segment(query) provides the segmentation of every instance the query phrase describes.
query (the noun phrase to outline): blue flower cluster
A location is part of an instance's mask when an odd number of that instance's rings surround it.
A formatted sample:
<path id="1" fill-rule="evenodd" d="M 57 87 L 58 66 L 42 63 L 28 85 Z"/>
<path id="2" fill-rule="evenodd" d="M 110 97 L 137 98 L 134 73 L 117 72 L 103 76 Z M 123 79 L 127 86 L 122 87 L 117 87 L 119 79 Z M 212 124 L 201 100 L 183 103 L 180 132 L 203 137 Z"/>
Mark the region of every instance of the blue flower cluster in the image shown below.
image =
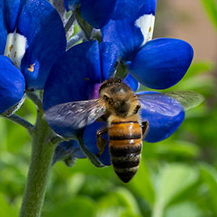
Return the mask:
<path id="1" fill-rule="evenodd" d="M 54 8 L 45 0 L 31 0 L 21 1 L 2 0 L 0 4 L 0 97 L 0 113 L 2 113 L 20 101 L 25 90 L 37 89 L 44 89 L 43 107 L 45 111 L 51 107 L 62 103 L 92 99 L 98 97 L 98 91 L 100 83 L 116 74 L 117 64 L 124 67 L 127 73 L 122 80 L 136 92 L 140 84 L 155 89 L 164 89 L 172 86 L 181 80 L 190 66 L 193 56 L 193 48 L 186 42 L 178 39 L 160 38 L 152 40 L 157 0 L 113 0 L 109 1 L 103 0 L 64 0 L 65 10 L 79 10 L 83 19 L 95 28 L 99 29 L 101 36 L 101 42 L 94 40 L 83 42 L 66 51 L 66 44 L 65 33 L 60 19 Z M 185 113 L 183 107 L 176 101 L 166 96 L 158 98 L 162 111 L 153 109 L 146 103 L 141 102 L 141 119 L 149 122 L 149 130 L 144 140 L 148 142 L 156 142 L 168 138 L 180 125 L 184 119 Z M 47 122 L 53 130 L 60 135 L 74 140 L 60 143 L 57 149 L 54 162 L 61 159 L 84 158 L 85 156 L 78 142 L 82 139 L 84 147 L 91 153 L 95 154 L 99 152 L 96 142 L 96 132 L 107 123 L 103 122 L 95 122 L 82 129 L 76 130 L 69 126 Z M 105 150 L 98 159 L 105 165 L 110 165 L 110 158 L 108 144 Z M 170 111 L 163 112 L 163 107 L 170 105 Z"/>
<path id="2" fill-rule="evenodd" d="M 25 90 L 35 89 L 33 90 L 43 89 L 51 68 L 56 59 L 65 52 L 66 44 L 65 32 L 60 18 L 57 12 L 47 1 L 35 0 L 2 0 L 0 3 L 0 113 L 2 113 L 19 102 L 22 98 Z"/>

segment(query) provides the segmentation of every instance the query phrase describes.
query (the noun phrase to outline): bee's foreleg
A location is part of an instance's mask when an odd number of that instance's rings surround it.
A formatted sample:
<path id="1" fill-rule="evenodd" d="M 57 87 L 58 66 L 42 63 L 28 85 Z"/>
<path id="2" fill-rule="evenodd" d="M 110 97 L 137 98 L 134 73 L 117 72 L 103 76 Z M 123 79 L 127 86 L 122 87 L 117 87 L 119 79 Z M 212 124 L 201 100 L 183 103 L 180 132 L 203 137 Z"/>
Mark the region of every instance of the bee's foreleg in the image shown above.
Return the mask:
<path id="1" fill-rule="evenodd" d="M 147 134 L 149 124 L 148 121 L 145 121 L 141 123 L 142 133 L 142 138 L 144 139 Z"/>
<path id="2" fill-rule="evenodd" d="M 97 131 L 97 146 L 99 150 L 99 153 L 95 156 L 99 157 L 104 151 L 107 143 L 107 140 L 102 137 L 102 135 L 108 132 L 108 128 L 102 128 L 104 129 L 99 129 L 101 130 Z"/>

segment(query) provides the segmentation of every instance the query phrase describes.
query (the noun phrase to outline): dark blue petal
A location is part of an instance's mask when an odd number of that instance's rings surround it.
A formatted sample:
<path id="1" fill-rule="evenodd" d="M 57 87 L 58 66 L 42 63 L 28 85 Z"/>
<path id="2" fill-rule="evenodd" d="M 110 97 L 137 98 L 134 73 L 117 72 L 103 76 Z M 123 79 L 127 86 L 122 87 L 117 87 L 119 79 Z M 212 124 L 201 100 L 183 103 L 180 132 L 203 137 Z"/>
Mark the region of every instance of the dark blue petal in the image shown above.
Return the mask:
<path id="1" fill-rule="evenodd" d="M 104 42 L 112 42 L 116 44 L 120 51 L 120 57 L 126 61 L 131 60 L 145 41 L 151 37 L 149 30 L 150 28 L 153 29 L 155 11 L 157 0 L 145 0 L 147 1 L 141 0 L 137 1 L 131 0 L 119 0 L 113 18 L 109 21 L 107 25 L 103 27 L 101 31 Z M 143 16 L 146 15 L 146 17 Z M 142 18 L 142 20 L 139 19 Z"/>
<path id="2" fill-rule="evenodd" d="M 193 50 L 191 46 L 187 42 L 177 39 L 162 38 L 158 39 L 152 40 L 145 44 L 137 54 L 129 66 L 130 73 L 142 84 L 150 88 L 159 89 L 164 89 L 172 86 L 179 82 L 185 74 L 189 67 L 191 63 L 193 56 Z"/>
<path id="3" fill-rule="evenodd" d="M 139 27 L 135 25 L 135 19 L 133 19 L 127 18 L 129 19 L 117 20 L 110 20 L 107 25 L 102 28 L 102 33 L 103 41 L 106 42 L 111 42 L 115 44 L 118 47 L 119 51 L 119 55 L 120 55 L 122 59 L 128 60 L 132 59 L 137 52 L 139 48 L 142 44 L 144 40 L 144 38 L 141 31 Z"/>
<path id="4" fill-rule="evenodd" d="M 55 152 L 53 160 L 53 164 L 57 162 L 58 161 L 62 160 L 67 161 L 67 159 L 74 158 L 86 158 L 85 154 L 83 152 L 80 147 L 79 143 L 75 140 L 70 140 L 69 142 L 65 141 L 60 143 L 55 150 Z"/>
<path id="5" fill-rule="evenodd" d="M 139 12 L 145 14 L 151 14 L 155 15 L 155 11 L 157 2 L 157 0 L 136 0 L 138 1 L 132 0 L 119 0 L 116 7 L 115 11 L 112 17 L 112 19 L 116 19 L 118 20 L 123 19 L 129 17 L 134 17 L 138 16 Z"/>
<path id="6" fill-rule="evenodd" d="M 94 122 L 94 123 L 85 127 L 83 137 L 83 141 L 86 148 L 92 153 L 96 155 L 99 153 L 99 150 L 97 146 L 97 139 L 96 135 L 98 130 L 102 128 L 107 126 L 108 125 L 104 122 Z M 110 160 L 109 147 L 108 143 L 107 143 L 106 147 L 101 156 L 100 154 L 99 160 L 105 165 L 109 165 L 111 164 Z M 108 135 L 106 134 L 102 137 L 104 138 L 108 141 Z"/>
<path id="7" fill-rule="evenodd" d="M 115 58 L 109 58 L 109 60 L 104 66 L 100 59 L 104 56 L 99 53 L 110 50 L 105 46 L 100 49 L 97 41 L 89 41 L 75 46 L 69 50 L 61 57 L 58 60 L 52 68 L 51 72 L 45 86 L 44 93 L 44 97 L 43 104 L 45 111 L 52 106 L 66 102 L 84 100 L 88 100 L 91 96 L 93 89 L 96 89 L 98 94 L 98 89 L 99 83 L 103 81 L 102 79 L 102 75 L 106 77 L 110 70 L 105 69 L 103 73 L 101 71 L 101 63 L 103 67 L 107 64 L 111 69 Z M 68 137 L 74 138 L 78 131 L 75 130 L 69 127 L 64 126 L 64 122 L 62 125 L 51 125 L 52 129 L 59 134 Z M 114 54 L 112 51 L 110 54 Z"/>
<path id="8" fill-rule="evenodd" d="M 43 105 L 45 110 L 55 105 L 63 103 L 72 101 L 87 100 L 89 95 L 88 90 L 89 86 L 96 83 L 100 83 L 101 79 L 100 60 L 98 41 L 89 41 L 75 46 L 68 50 L 64 55 L 59 58 L 52 68 L 51 72 L 46 83 L 44 90 L 44 96 Z"/>
<path id="9" fill-rule="evenodd" d="M 64 6 L 68 12 L 70 10 L 74 11 L 80 4 L 80 0 L 64 0 Z"/>
<path id="10" fill-rule="evenodd" d="M 155 96 L 149 95 L 148 97 L 144 98 L 140 98 L 141 111 L 140 109 L 141 120 L 144 121 L 148 121 L 149 123 L 149 127 L 147 135 L 144 140 L 148 142 L 157 142 L 163 140 L 167 138 L 176 131 L 183 121 L 185 116 L 185 113 L 183 107 L 174 99 L 165 95 L 159 94 Z M 143 91 L 145 92 L 138 92 L 137 95 L 141 94 L 145 94 L 154 93 L 154 92 Z"/>
<path id="11" fill-rule="evenodd" d="M 81 3 L 81 8 L 80 6 L 81 14 L 82 18 L 95 28 L 101 28 L 105 25 L 107 24 L 113 13 L 116 5 L 117 0 L 102 0 L 98 1 L 94 0 L 82 0 Z"/>
<path id="12" fill-rule="evenodd" d="M 0 55 L 3 55 L 4 53 L 6 43 L 7 35 L 7 29 L 5 24 L 4 13 L 4 1 L 0 1 Z"/>
<path id="13" fill-rule="evenodd" d="M 69 50 L 62 56 L 59 58 L 52 68 L 51 72 L 46 83 L 44 91 L 44 96 L 43 105 L 45 110 L 55 105 L 63 103 L 72 101 L 87 100 L 89 96 L 88 89 L 89 86 L 101 82 L 100 59 L 98 41 L 90 41 L 83 43 L 79 44 L 73 47 Z"/>
<path id="14" fill-rule="evenodd" d="M 13 33 L 16 29 L 17 21 L 18 15 L 19 17 L 20 10 L 22 5 L 21 0 L 1 0 L 4 1 L 4 17 L 6 26 L 9 33 Z"/>
<path id="15" fill-rule="evenodd" d="M 100 52 L 101 66 L 102 80 L 101 82 L 105 80 L 114 75 L 114 66 L 115 66 L 118 55 L 118 51 L 117 47 L 113 44 L 112 43 L 108 43 L 102 42 L 99 46 Z"/>
<path id="16" fill-rule="evenodd" d="M 157 0 L 145 0 L 143 6 L 140 11 L 140 14 L 151 14 L 155 15 L 156 8 L 157 4 Z M 132 1 L 134 0 L 130 0 Z"/>
<path id="17" fill-rule="evenodd" d="M 126 77 L 123 79 L 124 83 L 125 83 L 130 87 L 132 87 L 130 88 L 134 91 L 137 91 L 139 87 L 139 82 L 128 73 Z"/>
<path id="18" fill-rule="evenodd" d="M 16 31 L 27 38 L 28 47 L 22 60 L 21 69 L 26 79 L 27 89 L 43 89 L 46 80 L 53 64 L 58 57 L 65 52 L 66 44 L 65 32 L 63 27 L 62 22 L 56 10 L 45 0 L 38 0 L 30 1 L 32 0 L 27 0 L 23 5 L 18 21 L 18 26 Z M 33 66 L 34 71 L 29 70 L 30 66 Z"/>
<path id="19" fill-rule="evenodd" d="M 19 102 L 22 98 L 24 93 L 25 87 L 25 82 L 24 77 L 20 71 L 16 68 L 8 57 L 4 56 L 0 56 L 0 106 L 0 113 L 2 113 L 11 107 Z"/>

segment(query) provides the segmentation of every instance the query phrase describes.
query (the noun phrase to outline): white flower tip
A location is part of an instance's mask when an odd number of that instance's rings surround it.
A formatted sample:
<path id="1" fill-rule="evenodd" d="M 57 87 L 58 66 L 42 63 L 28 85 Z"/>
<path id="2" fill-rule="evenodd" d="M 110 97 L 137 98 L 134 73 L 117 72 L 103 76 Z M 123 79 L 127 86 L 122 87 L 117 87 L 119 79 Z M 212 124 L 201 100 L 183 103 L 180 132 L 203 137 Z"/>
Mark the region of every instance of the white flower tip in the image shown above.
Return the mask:
<path id="1" fill-rule="evenodd" d="M 140 17 L 140 18 L 136 20 L 135 25 L 139 27 L 143 35 L 144 39 L 144 41 L 142 45 L 143 45 L 148 41 L 152 39 L 153 35 L 154 26 L 155 20 L 155 16 L 152 14 L 146 14 Z"/>
<path id="2" fill-rule="evenodd" d="M 7 37 L 6 45 L 4 53 L 4 55 L 9 57 L 17 68 L 20 68 L 21 61 L 25 53 L 27 42 L 27 38 L 22 35 L 18 33 L 14 32 L 15 33 L 9 33 Z"/>

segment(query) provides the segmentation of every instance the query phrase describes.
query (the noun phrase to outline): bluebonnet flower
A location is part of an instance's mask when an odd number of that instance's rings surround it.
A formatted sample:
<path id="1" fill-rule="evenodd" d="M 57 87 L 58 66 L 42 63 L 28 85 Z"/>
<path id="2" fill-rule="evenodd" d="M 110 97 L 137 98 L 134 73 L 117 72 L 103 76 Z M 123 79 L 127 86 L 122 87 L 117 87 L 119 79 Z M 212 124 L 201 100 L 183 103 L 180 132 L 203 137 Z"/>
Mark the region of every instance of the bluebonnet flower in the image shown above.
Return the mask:
<path id="1" fill-rule="evenodd" d="M 85 100 L 98 97 L 98 92 L 99 84 L 103 81 L 114 75 L 114 68 L 118 55 L 118 51 L 115 44 L 102 42 L 99 45 L 97 41 L 90 41 L 79 44 L 73 47 L 57 60 L 52 68 L 44 89 L 44 95 L 43 104 L 45 112 L 51 107 L 62 103 Z M 141 114 L 142 120 L 146 120 L 149 121 L 149 130 L 145 140 L 149 142 L 156 142 L 164 139 L 170 136 L 180 125 L 184 119 L 185 113 L 182 106 L 177 101 L 162 95 L 159 99 L 159 104 L 163 105 L 159 111 L 150 109 L 150 106 L 146 104 L 142 105 Z M 58 117 L 47 119 L 48 123 L 54 131 L 62 136 L 74 139 L 69 142 L 65 142 L 60 144 L 56 153 L 54 161 L 64 158 L 63 155 L 68 159 L 70 152 L 76 158 L 84 157 L 82 154 L 82 150 L 78 148 L 77 140 L 83 143 L 84 147 L 91 153 L 96 155 L 99 151 L 96 144 L 96 132 L 107 124 L 104 122 L 95 122 L 82 129 L 73 129 L 70 121 L 66 123 L 62 123 L 62 120 L 58 121 Z M 99 156 L 99 160 L 106 165 L 110 165 L 110 156 L 107 144 L 105 151 Z M 134 81 L 131 77 L 127 77 L 124 81 L 134 89 L 136 88 Z M 170 109 L 164 114 L 164 106 L 168 105 L 169 102 Z M 107 139 L 106 134 L 104 139 Z"/>
<path id="2" fill-rule="evenodd" d="M 0 105 L 0 113 L 2 113 L 19 102 L 22 98 L 25 90 L 36 90 L 43 89 L 51 67 L 58 56 L 65 52 L 66 45 L 65 32 L 60 18 L 56 10 L 45 0 L 2 0 L 0 3 L 0 96 L 1 100 Z"/>
<path id="3" fill-rule="evenodd" d="M 173 86 L 182 79 L 190 65 L 193 57 L 193 48 L 186 42 L 178 39 L 164 38 L 152 39 L 155 17 L 156 0 L 147 0 L 149 1 L 144 1 L 145 3 L 136 14 L 132 14 L 130 17 L 126 17 L 120 20 L 110 19 L 107 25 L 101 29 L 103 41 L 106 42 L 111 42 L 115 44 L 119 50 L 119 56 L 123 64 L 127 66 L 129 73 L 138 81 L 145 86 L 154 89 L 164 89 Z"/>
<path id="4" fill-rule="evenodd" d="M 90 0 L 64 0 L 64 4 L 67 11 L 71 10 L 73 11 L 78 8 L 80 9 L 82 18 L 95 28 L 101 28 L 108 23 L 108 22 L 111 18 L 117 20 L 132 16 L 132 15 L 136 15 L 138 12 L 149 0 L 112 0 L 106 1 L 108 0 L 100 0 L 96 1 Z"/>
<path id="5" fill-rule="evenodd" d="M 86 158 L 86 156 L 81 149 L 79 142 L 75 140 L 69 140 L 71 141 L 66 141 L 62 142 L 56 147 L 55 154 L 53 160 L 53 164 L 54 164 L 58 161 L 63 160 L 66 164 L 68 166 L 73 166 L 75 162 L 76 158 Z"/>
<path id="6" fill-rule="evenodd" d="M 79 44 L 73 47 L 57 60 L 53 66 L 50 74 L 48 78 L 44 89 L 43 106 L 45 111 L 49 108 L 55 105 L 63 103 L 72 101 L 87 100 L 93 98 L 98 98 L 98 93 L 97 88 L 101 82 L 113 76 L 115 63 L 117 58 L 117 48 L 110 43 L 102 43 L 100 44 L 96 41 L 90 41 Z M 76 139 L 80 131 L 76 130 L 69 126 L 58 124 L 53 124 L 48 122 L 53 130 L 62 136 Z M 96 153 L 97 151 L 96 144 L 90 146 L 88 141 L 85 145 L 91 153 Z M 80 157 L 81 153 L 77 152 L 78 154 L 75 153 L 75 157 Z M 102 154 L 101 158 L 103 163 L 107 163 L 103 159 L 105 158 Z M 71 147 L 74 147 L 74 141 L 70 141 Z"/>

